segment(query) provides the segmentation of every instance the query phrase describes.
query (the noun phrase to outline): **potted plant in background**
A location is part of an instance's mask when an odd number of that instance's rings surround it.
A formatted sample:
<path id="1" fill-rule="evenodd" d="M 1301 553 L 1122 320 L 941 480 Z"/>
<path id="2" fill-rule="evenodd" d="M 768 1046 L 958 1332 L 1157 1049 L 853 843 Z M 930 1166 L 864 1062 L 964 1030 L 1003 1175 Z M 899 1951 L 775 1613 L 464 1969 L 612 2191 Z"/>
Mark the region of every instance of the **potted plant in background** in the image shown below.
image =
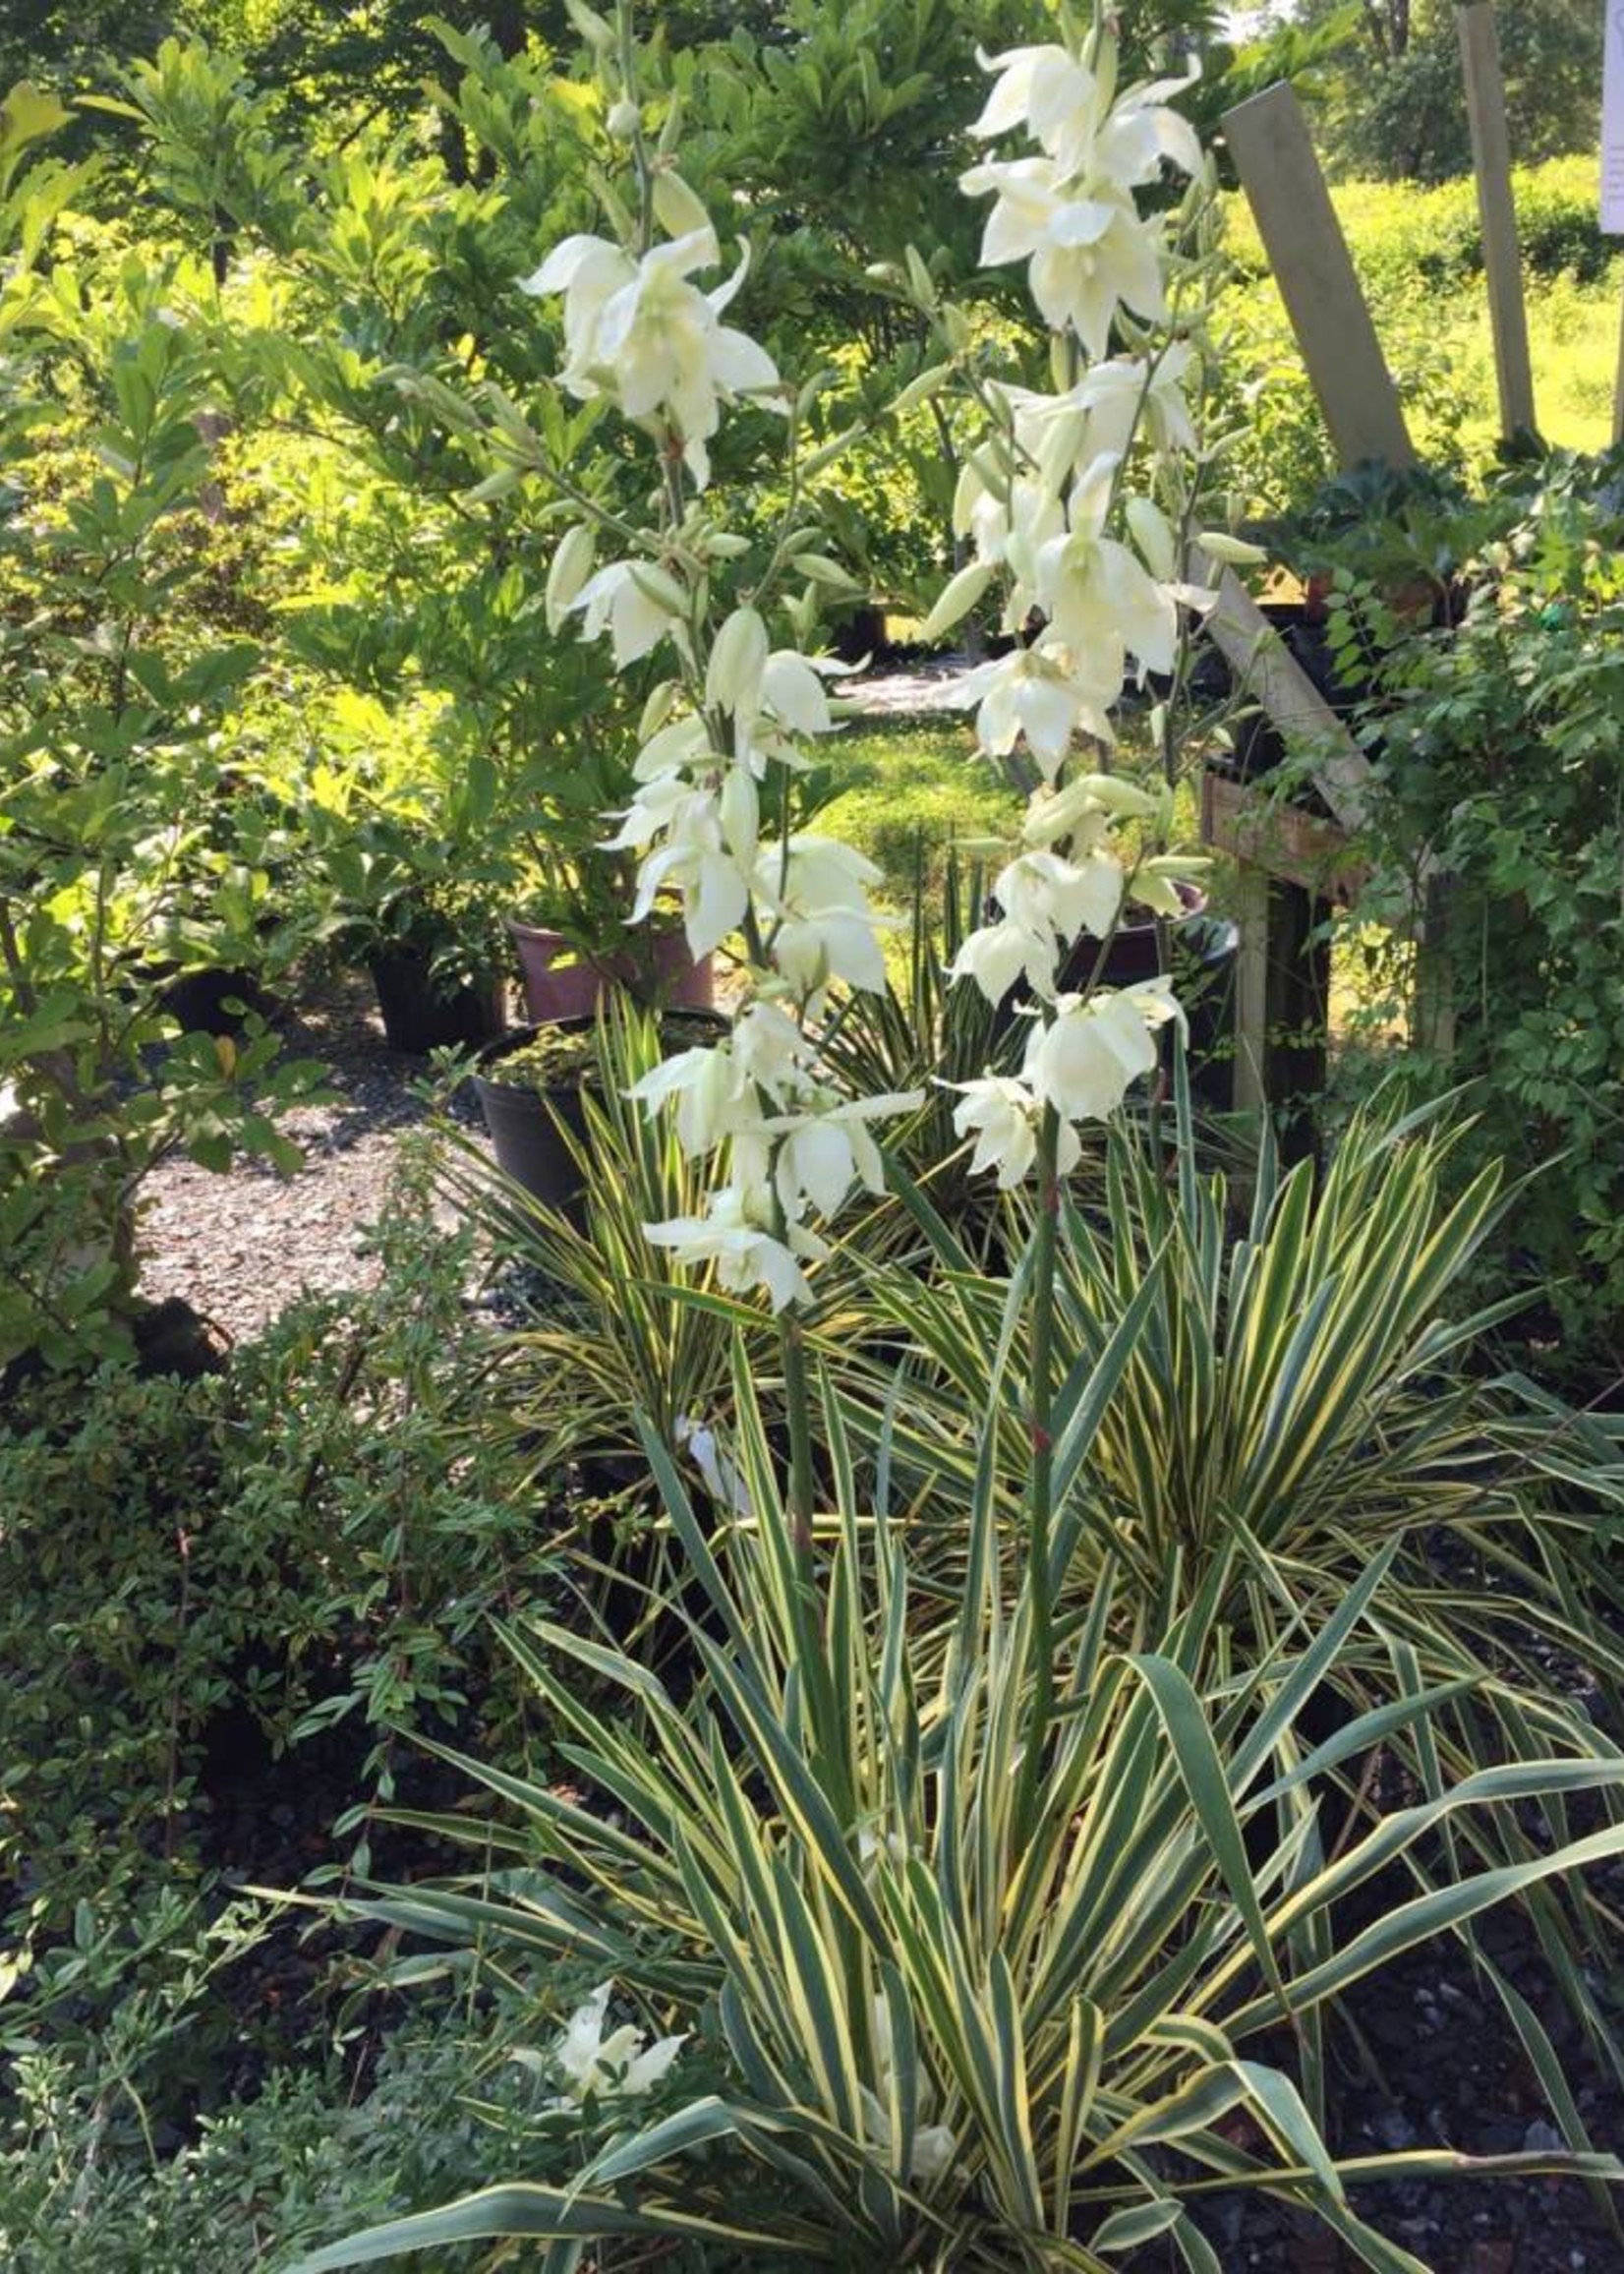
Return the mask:
<path id="1" fill-rule="evenodd" d="M 694 959 L 679 923 L 631 926 L 628 920 L 636 899 L 636 864 L 605 845 L 609 812 L 629 802 L 632 786 L 623 750 L 613 747 L 602 722 L 585 716 L 576 722 L 575 753 L 541 751 L 521 773 L 510 793 L 516 810 L 532 818 L 522 832 L 523 865 L 520 898 L 506 924 L 516 953 L 527 1015 L 536 1023 L 592 1018 L 610 986 L 619 985 L 648 1006 L 709 1010 L 715 1001 L 713 958 Z"/>
<path id="2" fill-rule="evenodd" d="M 514 1033 L 484 1052 L 473 1081 L 500 1171 L 536 1199 L 572 1219 L 579 1210 L 585 1188 L 583 1152 L 589 1137 L 582 1094 L 602 1085 L 605 1064 L 599 1032 L 608 1008 L 608 998 L 594 1015 L 538 1022 Z M 707 1008 L 666 1008 L 652 1020 L 655 1061 L 711 1046 L 726 1035 L 726 1019 Z"/>

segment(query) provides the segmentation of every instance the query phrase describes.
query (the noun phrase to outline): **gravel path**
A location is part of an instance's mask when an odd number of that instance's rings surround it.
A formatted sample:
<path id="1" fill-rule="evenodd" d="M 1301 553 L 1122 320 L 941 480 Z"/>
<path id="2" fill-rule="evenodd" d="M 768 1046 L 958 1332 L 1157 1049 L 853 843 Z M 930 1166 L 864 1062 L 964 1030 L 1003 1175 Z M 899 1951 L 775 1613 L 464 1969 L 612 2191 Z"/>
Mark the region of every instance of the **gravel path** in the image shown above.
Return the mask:
<path id="1" fill-rule="evenodd" d="M 154 1301 L 177 1296 L 239 1341 L 257 1334 L 299 1295 L 366 1287 L 377 1278 L 377 1260 L 361 1253 L 365 1229 L 381 1214 L 399 1137 L 427 1117 L 422 1086 L 428 1063 L 388 1049 L 368 980 L 346 976 L 282 1020 L 287 1055 L 315 1059 L 329 1070 L 333 1103 L 291 1110 L 280 1125 L 305 1151 L 306 1167 L 286 1179 L 262 1161 L 240 1161 L 226 1174 L 211 1173 L 183 1158 L 164 1163 L 148 1180 L 142 1208 L 143 1291 Z"/>
<path id="2" fill-rule="evenodd" d="M 238 1341 L 254 1336 L 300 1294 L 368 1286 L 376 1277 L 376 1262 L 360 1253 L 364 1231 L 381 1212 L 398 1137 L 426 1117 L 419 1091 L 426 1064 L 387 1048 L 369 983 L 359 976 L 336 981 L 282 1021 L 288 1055 L 312 1058 L 330 1069 L 337 1103 L 290 1112 L 281 1125 L 306 1151 L 305 1169 L 286 1180 L 262 1162 L 241 1162 L 221 1176 L 181 1158 L 162 1165 L 147 1182 L 142 1207 L 145 1293 L 151 1299 L 180 1298 Z M 958 657 L 867 677 L 859 682 L 864 712 L 886 720 L 951 711 L 967 666 Z"/>

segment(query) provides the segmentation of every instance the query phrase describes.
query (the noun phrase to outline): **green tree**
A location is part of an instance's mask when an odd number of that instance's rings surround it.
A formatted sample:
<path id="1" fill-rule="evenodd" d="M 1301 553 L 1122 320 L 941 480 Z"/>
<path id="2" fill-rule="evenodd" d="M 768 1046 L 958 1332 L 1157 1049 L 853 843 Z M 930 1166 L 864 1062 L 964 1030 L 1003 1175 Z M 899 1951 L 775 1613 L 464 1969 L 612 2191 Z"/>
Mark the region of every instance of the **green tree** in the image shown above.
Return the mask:
<path id="1" fill-rule="evenodd" d="M 1318 123 L 1318 136 L 1330 169 L 1343 177 L 1436 181 L 1469 172 L 1472 162 L 1453 0 L 1281 0 L 1270 16 L 1307 30 L 1342 22 L 1349 35 Z M 1497 10 L 1513 155 L 1524 163 L 1593 147 L 1596 140 L 1601 19 L 1592 0 L 1517 0 Z"/>

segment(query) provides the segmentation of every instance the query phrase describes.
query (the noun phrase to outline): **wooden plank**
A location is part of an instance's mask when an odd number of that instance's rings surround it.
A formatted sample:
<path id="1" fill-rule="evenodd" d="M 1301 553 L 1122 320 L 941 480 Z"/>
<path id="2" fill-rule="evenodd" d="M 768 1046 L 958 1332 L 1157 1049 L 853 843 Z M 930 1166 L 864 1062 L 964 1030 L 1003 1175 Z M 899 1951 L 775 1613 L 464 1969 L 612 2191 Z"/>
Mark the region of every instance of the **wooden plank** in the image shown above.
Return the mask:
<path id="1" fill-rule="evenodd" d="M 1207 629 L 1224 656 L 1239 686 L 1259 702 L 1290 745 L 1314 752 L 1311 774 L 1316 787 L 1335 818 L 1348 830 L 1362 826 L 1371 774 L 1369 761 L 1232 569 L 1225 571 L 1218 583 L 1218 601 L 1207 616 Z"/>
<path id="2" fill-rule="evenodd" d="M 1268 1046 L 1269 991 L 1268 987 L 1270 890 L 1267 873 L 1258 865 L 1242 861 L 1236 879 L 1234 914 L 1241 937 L 1235 983 L 1235 1041 L 1234 1105 L 1239 1112 L 1261 1114 L 1268 1104 L 1263 1079 Z"/>
<path id="3" fill-rule="evenodd" d="M 1318 1108 L 1327 1084 L 1331 956 L 1329 938 L 1319 936 L 1330 915 L 1329 905 L 1312 892 L 1281 879 L 1269 880 L 1267 1038 L 1263 1064 L 1263 1085 L 1276 1119 L 1283 1162 L 1289 1165 L 1317 1153 L 1319 1140 Z"/>
<path id="4" fill-rule="evenodd" d="M 1509 439 L 1521 432 L 1536 432 L 1535 398 L 1520 252 L 1511 181 L 1511 157 L 1494 0 L 1472 0 L 1456 9 L 1483 244 L 1485 274 L 1495 354 L 1502 436 Z"/>
<path id="5" fill-rule="evenodd" d="M 1339 905 L 1350 905 L 1368 879 L 1368 866 L 1350 854 L 1348 833 L 1335 823 L 1268 795 L 1267 790 L 1207 770 L 1202 776 L 1202 841 Z"/>
<path id="6" fill-rule="evenodd" d="M 1278 83 L 1224 113 L 1224 131 L 1275 274 L 1332 441 L 1345 467 L 1372 457 L 1400 469 L 1415 464 L 1416 455 L 1392 380 L 1295 92 Z"/>

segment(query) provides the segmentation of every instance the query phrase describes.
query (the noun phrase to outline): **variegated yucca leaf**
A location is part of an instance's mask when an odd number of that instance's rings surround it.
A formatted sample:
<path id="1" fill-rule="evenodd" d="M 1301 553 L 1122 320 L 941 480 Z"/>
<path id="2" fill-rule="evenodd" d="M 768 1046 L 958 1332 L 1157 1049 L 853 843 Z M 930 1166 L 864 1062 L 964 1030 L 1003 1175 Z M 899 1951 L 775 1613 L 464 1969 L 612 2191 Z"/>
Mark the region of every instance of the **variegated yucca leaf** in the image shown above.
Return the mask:
<path id="1" fill-rule="evenodd" d="M 1371 1797 L 1331 1848 L 1317 1803 L 1381 1743 L 1425 1748 L 1427 1727 L 1476 1684 L 1408 1686 L 1315 1743 L 1303 1717 L 1338 1664 L 1390 1649 L 1382 1613 L 1403 1541 L 1386 1537 L 1338 1595 L 1287 1619 L 1250 1661 L 1228 1652 L 1223 1624 L 1253 1548 L 1218 1544 L 1150 1649 L 1124 1650 L 1124 1561 L 1079 1538 L 1090 1579 L 1062 1634 L 1034 1827 L 1017 1803 L 1034 1678 L 1032 1592 L 1000 1542 L 1002 1370 L 1017 1361 L 1019 1281 L 988 1328 L 989 1421 L 961 1508 L 957 1597 L 920 1580 L 908 1528 L 866 1497 L 838 1388 L 822 1384 L 826 1490 L 819 1594 L 810 1601 L 789 1544 L 773 1452 L 741 1352 L 734 1372 L 736 1457 L 752 1513 L 708 1536 L 657 1430 L 645 1440 L 688 1572 L 696 1678 L 678 1695 L 633 1659 L 558 1626 L 513 1627 L 507 1639 L 558 1720 L 577 1796 L 462 1760 L 528 1835 L 528 1854 L 475 1885 L 376 1895 L 377 1918 L 499 1953 L 509 1968 L 584 1951 L 665 2025 L 697 2026 L 725 2045 L 734 2086 L 611 2139 L 567 2194 L 508 2188 L 376 2230 L 307 2260 L 311 2274 L 466 2236 L 710 2236 L 719 2247 L 750 2229 L 751 2165 L 781 2210 L 759 2242 L 760 2263 L 1102 2274 L 1137 2244 L 1164 2236 L 1195 2274 L 1218 2263 L 1193 2214 L 1208 2191 L 1258 2187 L 1312 2211 L 1378 2274 L 1418 2264 L 1349 2206 L 1349 2181 L 1498 2169 L 1448 2152 L 1340 2164 L 1318 2113 L 1319 2022 L 1333 2000 L 1430 1936 L 1466 1932 L 1484 1907 L 1624 1851 L 1620 1826 L 1483 1869 L 1473 1828 L 1624 1785 L 1624 1762 L 1602 1747 L 1489 1766 L 1383 1813 Z M 1084 1475 L 1140 1345 L 1160 1275 L 1101 1361 L 1104 1391 L 1070 1399 L 1076 1478 Z M 1349 1932 L 1347 1900 L 1453 1831 L 1460 1872 Z M 1624 2172 L 1578 2143 L 1532 2164 L 1615 2182 Z"/>

